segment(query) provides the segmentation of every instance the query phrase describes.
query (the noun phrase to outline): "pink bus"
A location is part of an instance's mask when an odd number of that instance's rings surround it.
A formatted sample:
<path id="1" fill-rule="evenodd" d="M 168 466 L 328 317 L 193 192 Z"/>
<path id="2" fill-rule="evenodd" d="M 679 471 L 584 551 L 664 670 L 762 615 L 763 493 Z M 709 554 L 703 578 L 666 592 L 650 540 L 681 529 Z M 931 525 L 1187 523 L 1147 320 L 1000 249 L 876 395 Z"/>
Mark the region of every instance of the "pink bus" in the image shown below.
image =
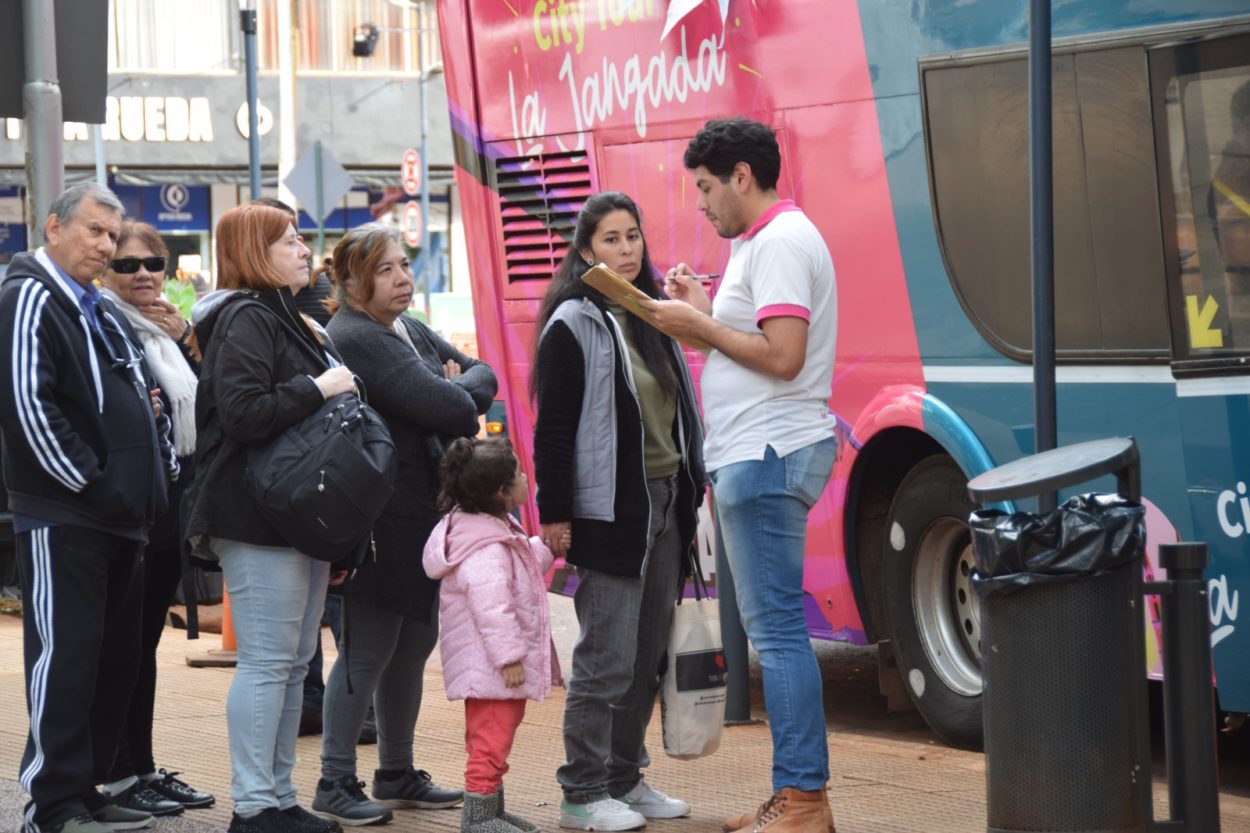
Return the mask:
<path id="1" fill-rule="evenodd" d="M 804 587 L 811 633 L 822 638 L 886 645 L 882 673 L 895 673 L 937 734 L 958 746 L 980 743 L 980 609 L 970 585 L 967 479 L 1032 450 L 1029 350 L 1026 17 L 1019 2 L 933 0 L 439 0 L 441 38 L 481 357 L 497 370 L 508 432 L 529 467 L 534 410 L 527 386 L 538 307 L 586 197 L 600 190 L 622 190 L 638 201 L 652 259 L 661 270 L 682 260 L 701 273 L 721 273 L 729 247 L 695 209 L 696 194 L 681 159 L 688 140 L 706 119 L 741 113 L 772 125 L 783 153 L 779 195 L 796 200 L 824 235 L 835 262 L 839 315 L 832 411 L 838 415 L 840 449 L 831 483 L 811 514 Z M 1191 536 L 1213 542 L 1211 579 L 1222 591 L 1212 626 L 1230 626 L 1214 649 L 1222 709 L 1250 712 L 1250 671 L 1234 594 L 1250 583 L 1244 552 L 1220 532 L 1217 496 L 1250 479 L 1250 453 L 1235 439 L 1250 428 L 1250 406 L 1229 418 L 1208 379 L 1246 373 L 1235 294 L 1250 287 L 1215 276 L 1202 229 L 1214 222 L 1196 184 L 1234 128 L 1226 109 L 1242 79 L 1250 82 L 1250 17 L 1231 17 L 1223 0 L 1173 0 L 1142 9 L 1127 0 L 1078 0 L 1055 6 L 1056 204 L 1060 443 L 1131 433 L 1142 447 L 1152 542 Z M 1185 96 L 1198 83 L 1211 114 L 1205 121 Z M 1196 284 L 1215 301 L 1186 318 Z M 1185 147 L 1201 134 L 1209 155 Z M 536 530 L 536 510 L 530 505 L 523 520 Z M 1193 373 L 1206 374 L 1207 387 L 1190 384 Z"/>

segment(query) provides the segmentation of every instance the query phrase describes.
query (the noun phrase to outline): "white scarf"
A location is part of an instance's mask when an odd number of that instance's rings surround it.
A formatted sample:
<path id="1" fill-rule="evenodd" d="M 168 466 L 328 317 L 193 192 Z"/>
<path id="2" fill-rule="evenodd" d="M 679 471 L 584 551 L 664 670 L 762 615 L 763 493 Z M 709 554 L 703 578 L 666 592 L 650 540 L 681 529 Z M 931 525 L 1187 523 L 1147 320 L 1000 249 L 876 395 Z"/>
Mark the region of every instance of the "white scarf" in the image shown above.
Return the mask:
<path id="1" fill-rule="evenodd" d="M 178 458 L 194 453 L 196 445 L 195 412 L 195 397 L 198 380 L 189 367 L 179 346 L 166 332 L 143 316 L 137 308 L 123 300 L 112 290 L 104 287 L 103 292 L 126 316 L 138 335 L 147 363 L 160 387 L 172 405 L 173 444 Z"/>

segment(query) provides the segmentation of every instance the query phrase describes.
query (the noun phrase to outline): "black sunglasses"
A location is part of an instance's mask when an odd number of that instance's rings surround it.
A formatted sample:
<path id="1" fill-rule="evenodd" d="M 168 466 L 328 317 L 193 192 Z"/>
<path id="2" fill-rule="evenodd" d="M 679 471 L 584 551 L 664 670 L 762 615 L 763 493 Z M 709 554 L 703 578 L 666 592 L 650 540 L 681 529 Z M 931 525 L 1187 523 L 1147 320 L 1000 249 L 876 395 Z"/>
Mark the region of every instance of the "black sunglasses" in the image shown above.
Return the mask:
<path id="1" fill-rule="evenodd" d="M 165 269 L 166 259 L 160 256 L 154 256 L 145 258 L 129 257 L 111 260 L 110 268 L 120 274 L 132 274 L 137 273 L 141 265 L 150 273 L 163 273 Z"/>

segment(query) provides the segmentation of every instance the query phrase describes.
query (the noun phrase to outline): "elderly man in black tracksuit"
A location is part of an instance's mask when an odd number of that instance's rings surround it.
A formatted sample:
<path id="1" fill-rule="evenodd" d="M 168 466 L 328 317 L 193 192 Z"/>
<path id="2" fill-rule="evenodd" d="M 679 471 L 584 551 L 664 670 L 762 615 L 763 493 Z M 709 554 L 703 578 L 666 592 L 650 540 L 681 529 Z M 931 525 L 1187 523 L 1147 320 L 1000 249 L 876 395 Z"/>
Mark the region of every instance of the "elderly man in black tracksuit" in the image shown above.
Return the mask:
<path id="1" fill-rule="evenodd" d="M 92 786 L 103 781 L 112 762 L 139 658 L 140 633 L 137 572 L 148 529 L 164 506 L 168 480 L 177 476 L 177 462 L 168 439 L 168 419 L 153 414 L 153 384 L 128 322 L 92 284 L 112 258 L 123 215 L 122 205 L 107 188 L 89 182 L 69 188 L 55 201 L 45 224 L 46 246 L 13 258 L 0 294 L 0 420 L 4 473 L 15 528 L 23 597 L 24 647 L 30 730 L 20 770 L 20 784 L 31 795 L 22 828 L 29 833 L 95 833 L 146 826 L 152 817 L 108 803 Z"/>

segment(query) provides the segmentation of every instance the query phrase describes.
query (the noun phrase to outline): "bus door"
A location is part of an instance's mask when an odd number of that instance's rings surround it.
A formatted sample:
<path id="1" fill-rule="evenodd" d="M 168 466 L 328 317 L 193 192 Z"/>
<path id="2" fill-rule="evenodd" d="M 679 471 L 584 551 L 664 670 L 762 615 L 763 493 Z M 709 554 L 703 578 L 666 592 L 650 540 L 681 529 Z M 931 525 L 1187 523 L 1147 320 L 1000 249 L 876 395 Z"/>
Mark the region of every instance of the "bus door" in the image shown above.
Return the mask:
<path id="1" fill-rule="evenodd" d="M 1242 34 L 1159 47 L 1149 53 L 1173 353 L 1172 364 L 1178 396 L 1193 540 L 1208 542 L 1212 559 L 1208 574 L 1211 638 L 1221 709 L 1250 713 L 1250 664 L 1243 660 L 1250 650 L 1250 35 Z"/>

